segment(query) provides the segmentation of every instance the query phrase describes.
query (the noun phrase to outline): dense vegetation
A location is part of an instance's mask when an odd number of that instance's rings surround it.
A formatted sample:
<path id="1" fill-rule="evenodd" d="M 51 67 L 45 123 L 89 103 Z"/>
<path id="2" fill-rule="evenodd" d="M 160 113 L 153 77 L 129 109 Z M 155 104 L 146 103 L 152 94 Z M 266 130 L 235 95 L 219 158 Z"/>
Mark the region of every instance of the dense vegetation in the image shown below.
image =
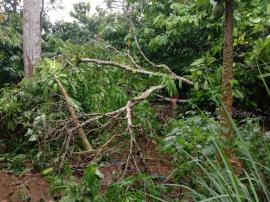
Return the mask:
<path id="1" fill-rule="evenodd" d="M 233 35 L 234 61 L 233 65 L 234 79 L 230 81 L 233 91 L 234 110 L 229 119 L 233 132 L 233 139 L 228 139 L 221 135 L 223 128 L 220 123 L 220 115 L 219 110 L 222 106 L 222 84 L 224 37 L 224 16 L 215 7 L 224 1 L 195 0 L 185 1 L 152 0 L 106 1 L 108 9 L 98 8 L 94 15 L 88 15 L 91 8 L 89 3 L 77 3 L 70 15 L 74 18 L 73 22 L 61 22 L 51 23 L 45 11 L 42 24 L 42 60 L 36 68 L 35 75 L 30 79 L 24 78 L 22 51 L 22 8 L 9 0 L 4 0 L 0 8 L 0 167 L 22 173 L 30 162 L 34 170 L 42 173 L 50 180 L 52 196 L 61 196 L 59 201 L 270 201 L 270 110 L 269 106 L 270 100 L 270 4 L 268 0 L 234 0 L 234 22 Z M 93 151 L 85 151 L 86 144 L 83 138 L 84 134 L 88 139 Z M 1 152 L 3 146 L 8 148 Z"/>

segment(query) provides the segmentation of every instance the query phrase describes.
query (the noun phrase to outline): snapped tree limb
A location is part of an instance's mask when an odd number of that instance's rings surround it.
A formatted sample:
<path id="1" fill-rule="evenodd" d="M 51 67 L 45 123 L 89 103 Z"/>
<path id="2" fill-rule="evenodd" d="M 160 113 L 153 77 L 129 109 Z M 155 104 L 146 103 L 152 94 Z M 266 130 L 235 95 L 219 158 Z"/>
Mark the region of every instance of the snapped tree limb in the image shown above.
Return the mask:
<path id="1" fill-rule="evenodd" d="M 133 136 L 133 132 L 132 117 L 132 108 L 137 104 L 142 101 L 147 99 L 150 95 L 156 91 L 157 91 L 162 89 L 166 87 L 162 85 L 158 85 L 160 86 L 153 86 L 148 89 L 142 93 L 140 95 L 130 99 L 125 106 L 115 111 L 109 112 L 105 114 L 101 115 L 97 114 L 96 116 L 91 118 L 87 120 L 79 126 L 83 127 L 95 121 L 97 121 L 103 118 L 108 117 L 112 117 L 120 114 L 125 112 L 127 113 L 126 117 L 127 123 L 127 131 L 130 133 L 131 137 L 131 151 L 132 149 L 134 141 L 136 145 L 136 143 L 135 140 Z M 107 144 L 111 143 L 111 142 L 114 137 L 113 137 L 99 149 L 95 151 L 99 151 L 97 154 L 99 155 L 103 148 L 106 147 Z M 92 151 L 86 151 L 77 153 L 74 154 L 80 155 L 84 155 L 90 153 L 92 153 Z M 77 127 L 76 127 L 72 129 L 70 130 L 73 131 L 77 129 Z M 127 163 L 129 161 L 128 159 Z"/>
<path id="2" fill-rule="evenodd" d="M 150 76 L 161 77 L 167 77 L 171 79 L 176 80 L 182 81 L 190 85 L 193 85 L 193 82 L 183 77 L 179 76 L 174 73 L 168 74 L 157 72 L 153 72 L 142 69 L 136 69 L 128 65 L 117 63 L 118 62 L 100 60 L 96 59 L 88 58 L 82 58 L 81 57 L 80 62 L 85 62 L 108 66 L 121 68 L 127 71 L 131 71 L 130 72 L 142 74 Z"/>
<path id="3" fill-rule="evenodd" d="M 85 127 L 87 125 L 91 123 L 99 120 L 106 117 L 113 117 L 120 114 L 125 112 L 127 111 L 127 107 L 133 107 L 139 102 L 145 100 L 154 92 L 162 89 L 166 87 L 162 85 L 158 85 L 160 86 L 153 86 L 148 89 L 138 96 L 135 97 L 129 100 L 130 104 L 129 106 L 127 106 L 127 105 L 115 111 L 109 112 L 105 114 L 101 115 L 99 114 L 91 118 L 80 124 L 81 127 Z M 76 127 L 72 129 L 70 130 L 73 131 L 77 129 L 77 127 Z"/>
<path id="4" fill-rule="evenodd" d="M 93 148 L 89 142 L 86 135 L 85 134 L 81 125 L 76 115 L 75 109 L 71 106 L 69 101 L 70 99 L 64 87 L 60 81 L 57 77 L 55 77 L 55 81 L 56 81 L 60 89 L 64 99 L 67 104 L 68 108 L 69 113 L 70 112 L 72 119 L 72 120 L 78 131 L 80 137 L 83 143 L 84 147 L 87 151 L 92 151 L 93 149 Z"/>

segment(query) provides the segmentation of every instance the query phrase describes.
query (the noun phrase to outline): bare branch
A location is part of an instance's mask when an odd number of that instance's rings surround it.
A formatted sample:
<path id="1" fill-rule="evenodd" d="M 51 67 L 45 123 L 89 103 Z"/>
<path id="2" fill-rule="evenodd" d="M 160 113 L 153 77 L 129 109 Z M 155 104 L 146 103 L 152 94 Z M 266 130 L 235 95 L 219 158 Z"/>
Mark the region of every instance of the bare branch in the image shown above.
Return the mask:
<path id="1" fill-rule="evenodd" d="M 81 124 L 82 127 L 84 127 L 89 124 L 91 123 L 99 120 L 106 117 L 112 117 L 122 113 L 126 111 L 126 107 L 123 107 L 115 111 L 107 113 L 102 115 L 98 115 L 89 119 Z M 76 129 L 77 128 L 74 128 L 70 130 L 72 130 L 72 131 Z"/>
<path id="2" fill-rule="evenodd" d="M 187 103 L 189 100 L 178 99 L 166 97 L 163 96 L 158 94 L 155 94 L 156 97 L 160 98 L 160 100 L 168 102 L 173 102 L 174 99 L 176 101 L 176 105 L 177 104 Z"/>
<path id="3" fill-rule="evenodd" d="M 79 121 L 76 115 L 75 109 L 71 106 L 69 101 L 70 99 L 64 87 L 58 78 L 55 77 L 55 79 L 60 89 L 64 99 L 67 104 L 69 112 L 70 112 L 72 119 L 72 120 L 75 125 L 77 130 L 86 150 L 88 151 L 92 151 L 93 149 L 87 138 Z"/>
<path id="4" fill-rule="evenodd" d="M 83 62 L 93 63 L 101 65 L 118 67 L 119 68 L 125 69 L 126 71 L 130 71 L 130 72 L 142 74 L 150 76 L 161 77 L 166 77 L 170 78 L 174 80 L 177 80 L 185 82 L 188 84 L 193 85 L 193 82 L 183 77 L 176 75 L 177 74 L 172 74 L 170 75 L 158 72 L 153 72 L 141 69 L 136 69 L 131 67 L 131 66 L 114 62 L 112 61 L 107 61 L 95 59 L 89 58 L 81 58 L 80 61 Z"/>
<path id="5" fill-rule="evenodd" d="M 127 111 L 127 106 L 125 106 L 115 111 L 109 112 L 105 114 L 101 115 L 98 115 L 89 119 L 79 125 L 82 127 L 84 127 L 89 124 L 93 122 L 97 121 L 106 117 L 113 117 L 118 115 Z M 160 86 L 153 86 L 148 89 L 144 92 L 138 96 L 133 98 L 129 101 L 133 102 L 131 103 L 130 107 L 132 107 L 142 100 L 146 100 L 153 92 L 163 89 L 165 87 L 162 85 L 158 85 Z M 72 129 L 71 128 L 71 133 L 72 132 L 78 128 L 76 127 Z"/>
<path id="6" fill-rule="evenodd" d="M 130 54 L 128 50 L 126 54 L 130 59 L 132 63 L 133 63 L 135 67 L 139 69 L 144 69 L 138 65 L 135 60 Z"/>
<path id="7" fill-rule="evenodd" d="M 131 27 L 132 32 L 135 42 L 137 48 L 142 56 L 148 63 L 154 67 L 161 68 L 163 68 L 167 70 L 172 76 L 176 78 L 178 77 L 177 74 L 174 73 L 171 69 L 171 68 L 164 64 L 156 64 L 149 59 L 148 58 L 144 53 L 139 44 L 138 37 L 137 39 L 136 29 L 131 16 L 127 16 L 127 17 L 129 20 Z"/>
<path id="8" fill-rule="evenodd" d="M 132 102 L 133 101 L 129 100 L 126 107 L 127 115 L 127 129 L 130 134 L 134 133 L 133 132 L 132 127 L 133 129 L 132 118 Z"/>

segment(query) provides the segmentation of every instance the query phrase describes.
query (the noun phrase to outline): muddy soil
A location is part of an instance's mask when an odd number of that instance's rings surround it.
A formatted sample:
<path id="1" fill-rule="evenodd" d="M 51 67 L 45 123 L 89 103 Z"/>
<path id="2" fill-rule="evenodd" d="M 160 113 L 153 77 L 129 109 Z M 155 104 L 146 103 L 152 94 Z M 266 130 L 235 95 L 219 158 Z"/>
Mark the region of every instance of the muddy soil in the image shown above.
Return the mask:
<path id="1" fill-rule="evenodd" d="M 0 202 L 21 202 L 25 201 L 38 202 L 45 201 L 43 202 L 48 202 L 53 201 L 50 196 L 49 193 L 49 185 L 45 179 L 38 173 L 30 173 L 23 175 L 25 176 L 17 177 L 6 171 L 0 171 Z"/>

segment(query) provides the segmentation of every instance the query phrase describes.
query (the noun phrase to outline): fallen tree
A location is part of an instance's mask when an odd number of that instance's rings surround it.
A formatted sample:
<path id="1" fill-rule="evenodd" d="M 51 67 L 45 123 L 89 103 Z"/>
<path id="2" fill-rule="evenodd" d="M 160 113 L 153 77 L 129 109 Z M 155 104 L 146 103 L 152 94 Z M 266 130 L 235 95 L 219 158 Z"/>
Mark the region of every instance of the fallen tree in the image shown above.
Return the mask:
<path id="1" fill-rule="evenodd" d="M 75 60 L 75 64 L 64 55 L 65 64 L 62 64 L 61 72 L 67 72 L 72 74 L 73 70 L 80 69 L 82 66 L 87 72 L 89 69 L 89 65 L 79 66 L 77 65 L 85 63 L 93 64 L 91 67 L 105 66 L 112 69 L 116 69 L 129 72 L 133 75 L 143 76 L 146 81 L 147 77 L 156 78 L 162 78 L 162 80 L 157 79 L 152 81 L 163 84 L 154 85 L 141 92 L 127 90 L 128 94 L 137 95 L 127 100 L 125 105 L 115 110 L 104 113 L 95 113 L 93 109 L 90 114 L 84 114 L 82 110 L 77 112 L 78 108 L 74 107 L 71 101 L 73 97 L 68 95 L 67 84 L 54 74 L 54 78 L 60 90 L 61 97 L 66 105 L 71 118 L 63 120 L 47 133 L 46 141 L 64 140 L 62 143 L 62 148 L 60 152 L 60 169 L 64 164 L 65 158 L 74 156 L 88 156 L 90 160 L 97 160 L 102 154 L 116 138 L 121 138 L 125 134 L 129 134 L 130 138 L 129 149 L 129 154 L 127 158 L 125 170 L 123 176 L 124 177 L 128 166 L 132 163 L 136 164 L 136 159 L 133 155 L 133 152 L 140 153 L 140 149 L 136 141 L 137 126 L 133 126 L 133 120 L 136 116 L 134 113 L 134 107 L 140 103 L 148 99 L 152 95 L 164 101 L 180 104 L 188 101 L 186 100 L 180 100 L 163 96 L 159 91 L 168 88 L 167 84 L 162 82 L 167 79 L 173 81 L 177 81 L 186 83 L 192 86 L 193 82 L 185 77 L 177 75 L 166 65 L 159 65 L 152 62 L 144 56 L 145 60 L 152 66 L 142 67 L 132 56 L 129 51 L 121 52 L 111 46 L 117 55 L 123 56 L 124 62 L 115 62 L 113 57 L 109 60 L 90 58 L 80 58 L 78 55 Z M 103 131 L 104 129 L 117 124 L 117 128 L 121 128 L 116 134 L 112 134 L 102 145 L 96 146 L 97 145 L 92 146 L 88 139 L 90 134 L 95 134 L 91 131 Z M 77 138 L 76 133 L 81 140 L 84 148 L 83 151 L 73 150 L 71 149 Z M 94 68 L 89 70 L 95 72 Z M 127 129 L 122 129 L 124 125 Z M 127 74 L 129 77 L 131 74 Z M 144 85 L 149 85 L 149 83 Z"/>

